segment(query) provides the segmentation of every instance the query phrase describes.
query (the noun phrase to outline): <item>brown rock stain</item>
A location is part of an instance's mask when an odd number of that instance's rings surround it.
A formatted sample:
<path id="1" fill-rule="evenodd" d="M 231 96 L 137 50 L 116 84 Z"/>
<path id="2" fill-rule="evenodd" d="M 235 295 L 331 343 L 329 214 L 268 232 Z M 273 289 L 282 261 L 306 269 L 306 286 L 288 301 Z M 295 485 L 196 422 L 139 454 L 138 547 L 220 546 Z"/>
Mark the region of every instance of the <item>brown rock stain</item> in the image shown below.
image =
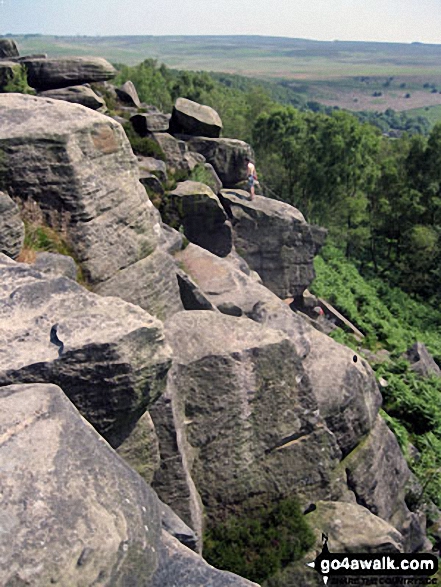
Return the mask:
<path id="1" fill-rule="evenodd" d="M 104 154 L 110 154 L 118 151 L 119 147 L 113 129 L 109 126 L 102 126 L 92 131 L 92 139 L 94 144 L 96 148 Z"/>

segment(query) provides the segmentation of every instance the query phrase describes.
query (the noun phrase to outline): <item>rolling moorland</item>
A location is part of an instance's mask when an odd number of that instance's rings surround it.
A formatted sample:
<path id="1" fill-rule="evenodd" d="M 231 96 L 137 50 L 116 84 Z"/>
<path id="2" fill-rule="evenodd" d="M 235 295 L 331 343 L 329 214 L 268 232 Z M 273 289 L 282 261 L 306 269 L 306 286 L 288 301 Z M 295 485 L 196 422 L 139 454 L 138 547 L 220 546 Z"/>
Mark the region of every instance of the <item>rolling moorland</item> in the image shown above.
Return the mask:
<path id="1" fill-rule="evenodd" d="M 92 37 L 78 36 L 71 37 L 30 35 L 15 36 L 18 44 L 25 53 L 46 53 L 50 56 L 87 55 L 103 56 L 113 62 L 135 65 L 150 57 L 172 68 L 199 71 L 209 71 L 243 75 L 272 81 L 289 87 L 308 101 L 315 101 L 330 107 L 336 106 L 354 111 L 394 109 L 418 116 L 423 115 L 434 125 L 441 117 L 441 45 L 352 42 L 326 42 L 287 38 L 244 36 L 159 36 Z"/>

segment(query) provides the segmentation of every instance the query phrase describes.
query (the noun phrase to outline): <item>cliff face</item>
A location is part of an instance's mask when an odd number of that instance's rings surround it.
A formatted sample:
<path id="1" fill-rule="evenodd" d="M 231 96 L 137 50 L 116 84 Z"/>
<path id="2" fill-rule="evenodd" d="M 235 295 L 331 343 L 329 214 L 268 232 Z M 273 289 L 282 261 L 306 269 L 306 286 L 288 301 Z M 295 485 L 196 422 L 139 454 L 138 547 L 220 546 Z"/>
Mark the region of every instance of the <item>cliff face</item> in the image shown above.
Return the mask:
<path id="1" fill-rule="evenodd" d="M 0 250 L 7 252 L 0 257 L 0 414 L 8 414 L 0 424 L 1 487 L 8 524 L 0 536 L 0 575 L 3 584 L 23 581 L 42 587 L 52 582 L 73 585 L 136 585 L 157 586 L 188 585 L 243 586 L 252 584 L 239 577 L 213 569 L 176 539 L 203 551 L 202 536 L 205 523 L 214 524 L 230 512 L 240 513 L 251 496 L 256 504 L 274 503 L 294 495 L 305 508 L 322 501 L 313 523 L 317 529 L 329 527 L 333 511 L 343 511 L 349 528 L 365 519 L 371 534 L 359 543 L 377 549 L 376 527 L 396 550 L 415 551 L 425 546 L 424 519 L 407 508 L 405 489 L 410 473 L 395 438 L 379 415 L 381 396 L 369 363 L 318 331 L 280 299 L 301 295 L 313 278 L 313 257 L 323 243 L 325 230 L 309 225 L 298 209 L 258 195 L 250 202 L 247 193 L 233 187 L 243 176 L 242 159 L 253 150 L 246 143 L 191 135 L 211 124 L 216 138 L 222 123 L 208 110 L 193 107 L 184 117 L 174 113 L 170 128 L 180 139 L 159 130 L 142 132 L 170 137 L 163 144 L 172 145 L 163 179 L 174 169 L 211 162 L 217 174 L 218 195 L 202 184 L 185 182 L 168 195 L 167 213 L 192 242 L 184 249 L 182 235 L 165 225 L 138 179 L 138 165 L 121 125 L 112 118 L 77 105 L 41 97 L 0 94 L 0 183 L 7 205 L 0 209 Z M 29 223 L 29 207 L 38 210 L 41 223 L 63 233 L 91 291 L 59 273 L 61 265 L 49 259 L 34 266 L 14 260 L 24 239 L 19 234 L 11 245 L 10 234 L 21 229 L 17 208 Z M 292 568 L 286 586 L 298 576 L 305 586 L 316 582 Z M 336 533 L 336 548 L 344 547 L 344 536 Z M 33 506 L 23 510 L 19 504 L 27 500 Z M 62 568 L 70 570 L 61 580 Z"/>

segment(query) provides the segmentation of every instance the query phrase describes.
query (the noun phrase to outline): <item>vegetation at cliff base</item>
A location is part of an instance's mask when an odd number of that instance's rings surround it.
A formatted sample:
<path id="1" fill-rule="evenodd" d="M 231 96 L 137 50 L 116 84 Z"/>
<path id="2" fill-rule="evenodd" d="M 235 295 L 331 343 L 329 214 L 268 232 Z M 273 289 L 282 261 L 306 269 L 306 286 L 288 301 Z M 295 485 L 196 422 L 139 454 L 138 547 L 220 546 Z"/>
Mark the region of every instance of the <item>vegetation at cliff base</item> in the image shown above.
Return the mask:
<path id="1" fill-rule="evenodd" d="M 246 514 L 228 517 L 224 522 L 210 527 L 204 538 L 204 557 L 209 563 L 218 568 L 230 571 L 259 583 L 272 576 L 289 564 L 301 558 L 315 543 L 315 538 L 304 517 L 296 500 L 292 499 L 285 499 L 278 503 L 265 506 Z"/>
<path id="2" fill-rule="evenodd" d="M 371 351 L 369 359 L 378 379 L 387 382 L 382 388 L 383 406 L 389 426 L 395 433 L 412 469 L 419 478 L 423 491 L 419 498 L 419 502 L 429 498 L 441 508 L 441 377 L 421 377 L 410 369 L 410 364 L 402 354 L 417 341 L 423 342 L 437 362 L 441 364 L 441 311 L 438 307 L 411 296 L 398 288 L 391 287 L 377 277 L 364 278 L 352 262 L 345 258 L 344 254 L 335 247 L 326 246 L 315 261 L 317 277 L 310 288 L 315 294 L 328 300 L 357 326 L 366 336 L 361 343 L 338 329 L 334 337 L 362 353 L 367 349 Z M 411 456 L 410 443 L 416 447 L 418 454 Z M 378 353 L 383 349 L 390 353 L 385 357 Z"/>

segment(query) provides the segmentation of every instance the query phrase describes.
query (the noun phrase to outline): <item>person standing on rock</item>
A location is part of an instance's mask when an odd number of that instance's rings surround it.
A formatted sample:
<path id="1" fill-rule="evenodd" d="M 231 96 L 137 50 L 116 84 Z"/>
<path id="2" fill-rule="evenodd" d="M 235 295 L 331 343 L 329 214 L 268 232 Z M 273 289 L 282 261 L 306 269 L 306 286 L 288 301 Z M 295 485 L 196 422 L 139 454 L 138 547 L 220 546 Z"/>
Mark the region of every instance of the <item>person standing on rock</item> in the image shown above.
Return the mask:
<path id="1" fill-rule="evenodd" d="M 256 169 L 254 164 L 249 158 L 245 158 L 245 161 L 247 165 L 247 169 L 248 185 L 250 189 L 250 199 L 253 200 L 255 195 L 255 185 L 257 181 L 257 176 Z"/>

